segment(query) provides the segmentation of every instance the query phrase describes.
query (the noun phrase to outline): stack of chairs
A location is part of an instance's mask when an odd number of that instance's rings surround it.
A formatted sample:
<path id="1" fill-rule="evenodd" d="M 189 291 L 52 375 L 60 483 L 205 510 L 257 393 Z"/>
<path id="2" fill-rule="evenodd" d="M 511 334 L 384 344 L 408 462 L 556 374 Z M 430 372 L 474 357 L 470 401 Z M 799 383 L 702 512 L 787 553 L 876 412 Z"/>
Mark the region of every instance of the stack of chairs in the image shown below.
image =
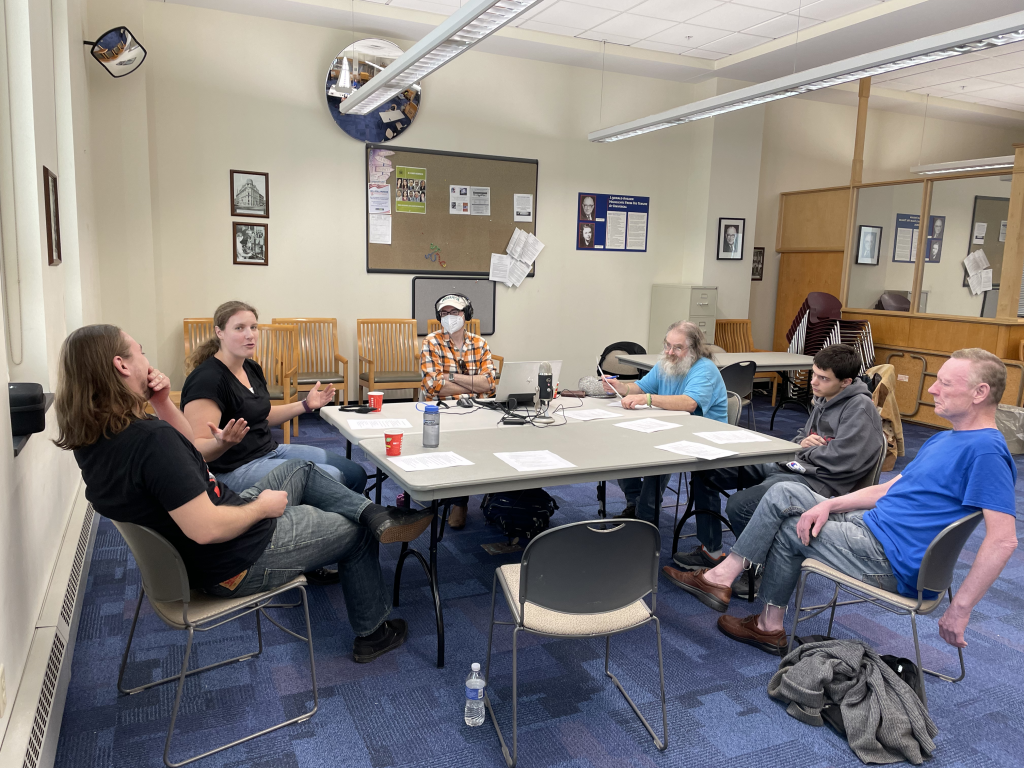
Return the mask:
<path id="1" fill-rule="evenodd" d="M 834 344 L 849 344 L 859 351 L 861 362 L 860 375 L 875 365 L 875 353 L 869 321 L 843 320 L 841 314 L 842 304 L 835 296 L 821 292 L 811 292 L 805 299 L 787 333 L 788 352 L 813 356 L 824 347 Z M 811 399 L 810 372 L 802 371 L 793 373 L 788 380 L 788 399 L 805 402 Z"/>

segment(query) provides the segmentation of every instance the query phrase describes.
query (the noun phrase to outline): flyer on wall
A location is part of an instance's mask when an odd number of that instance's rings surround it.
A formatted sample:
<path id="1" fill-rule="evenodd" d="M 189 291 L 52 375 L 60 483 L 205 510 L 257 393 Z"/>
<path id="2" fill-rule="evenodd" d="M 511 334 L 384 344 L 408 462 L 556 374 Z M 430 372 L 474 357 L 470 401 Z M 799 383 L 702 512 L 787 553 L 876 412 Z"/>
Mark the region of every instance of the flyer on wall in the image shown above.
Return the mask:
<path id="1" fill-rule="evenodd" d="M 372 215 L 375 214 L 391 214 L 391 205 L 390 184 L 368 183 L 368 213 Z"/>
<path id="2" fill-rule="evenodd" d="M 369 216 L 369 226 L 368 239 L 370 243 L 391 245 L 391 216 L 384 214 L 377 214 L 371 213 Z"/>
<path id="3" fill-rule="evenodd" d="M 514 194 L 514 222 L 533 222 L 533 194 Z"/>
<path id="4" fill-rule="evenodd" d="M 454 184 L 450 186 L 450 198 L 449 213 L 453 215 L 470 215 L 470 187 L 466 185 Z"/>
<path id="5" fill-rule="evenodd" d="M 579 193 L 577 211 L 577 250 L 646 251 L 649 217 L 650 197 L 588 193 Z"/>
<path id="6" fill-rule="evenodd" d="M 470 187 L 470 211 L 472 215 L 477 215 L 490 216 L 490 187 Z"/>
<path id="7" fill-rule="evenodd" d="M 402 166 L 396 166 L 396 175 L 395 211 L 399 213 L 415 213 L 426 214 L 427 173 L 425 168 L 418 168 Z"/>

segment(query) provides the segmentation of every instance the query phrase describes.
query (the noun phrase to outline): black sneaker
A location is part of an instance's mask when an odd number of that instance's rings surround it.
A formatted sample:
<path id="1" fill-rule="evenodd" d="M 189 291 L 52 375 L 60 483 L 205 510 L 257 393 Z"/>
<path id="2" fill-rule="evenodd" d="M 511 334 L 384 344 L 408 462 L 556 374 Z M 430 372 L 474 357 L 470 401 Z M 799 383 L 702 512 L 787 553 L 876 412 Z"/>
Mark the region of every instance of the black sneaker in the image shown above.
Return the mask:
<path id="1" fill-rule="evenodd" d="M 673 556 L 673 560 L 677 566 L 683 569 L 690 570 L 697 570 L 713 568 L 725 560 L 726 556 L 724 552 L 717 558 L 712 557 L 702 545 L 699 545 L 689 552 L 676 552 Z"/>
<path id="2" fill-rule="evenodd" d="M 748 580 L 747 573 L 744 571 L 734 582 L 732 586 L 732 594 L 736 597 L 742 599 L 748 599 Z M 754 577 L 754 597 L 756 598 L 760 590 L 762 579 L 761 572 Z"/>
<path id="3" fill-rule="evenodd" d="M 636 504 L 629 502 L 620 514 L 615 516 L 615 518 L 622 519 L 636 519 Z"/>
<path id="4" fill-rule="evenodd" d="M 321 567 L 314 570 L 304 573 L 308 584 L 316 586 L 323 586 L 337 584 L 340 580 L 340 572 L 336 569 L 330 569 L 326 567 Z"/>
<path id="5" fill-rule="evenodd" d="M 367 663 L 392 650 L 402 645 L 407 637 L 407 622 L 402 619 L 388 620 L 371 635 L 356 638 L 353 647 L 353 658 L 356 663 Z"/>
<path id="6" fill-rule="evenodd" d="M 390 506 L 386 507 L 370 503 L 361 514 L 361 519 L 381 543 L 411 542 L 430 526 L 433 514 L 430 509 L 403 508 Z"/>

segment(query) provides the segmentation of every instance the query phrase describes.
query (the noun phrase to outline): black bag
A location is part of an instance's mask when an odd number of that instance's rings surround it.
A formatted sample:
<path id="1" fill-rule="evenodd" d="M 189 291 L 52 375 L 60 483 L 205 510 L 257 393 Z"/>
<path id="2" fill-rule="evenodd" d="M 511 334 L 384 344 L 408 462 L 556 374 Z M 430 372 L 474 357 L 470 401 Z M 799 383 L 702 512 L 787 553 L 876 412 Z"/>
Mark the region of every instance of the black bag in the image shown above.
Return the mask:
<path id="1" fill-rule="evenodd" d="M 45 395 L 39 383 L 9 383 L 9 398 L 13 436 L 22 436 L 45 431 Z"/>
<path id="2" fill-rule="evenodd" d="M 514 544 L 521 538 L 530 539 L 546 530 L 549 526 L 550 518 L 559 507 L 554 499 L 541 488 L 492 494 L 485 496 L 481 505 L 481 509 L 487 522 L 496 526 L 505 534 L 510 544 Z"/>

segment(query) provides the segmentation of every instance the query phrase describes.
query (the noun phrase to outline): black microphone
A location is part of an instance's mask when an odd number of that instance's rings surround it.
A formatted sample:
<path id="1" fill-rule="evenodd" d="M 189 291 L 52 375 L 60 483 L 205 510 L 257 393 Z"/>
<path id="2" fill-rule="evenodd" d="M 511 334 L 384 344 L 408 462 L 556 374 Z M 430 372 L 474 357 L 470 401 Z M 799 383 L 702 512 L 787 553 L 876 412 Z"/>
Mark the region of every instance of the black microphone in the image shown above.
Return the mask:
<path id="1" fill-rule="evenodd" d="M 538 371 L 538 400 L 542 402 L 547 402 L 553 399 L 553 373 L 552 368 L 549 362 L 545 361 L 540 364 Z"/>

